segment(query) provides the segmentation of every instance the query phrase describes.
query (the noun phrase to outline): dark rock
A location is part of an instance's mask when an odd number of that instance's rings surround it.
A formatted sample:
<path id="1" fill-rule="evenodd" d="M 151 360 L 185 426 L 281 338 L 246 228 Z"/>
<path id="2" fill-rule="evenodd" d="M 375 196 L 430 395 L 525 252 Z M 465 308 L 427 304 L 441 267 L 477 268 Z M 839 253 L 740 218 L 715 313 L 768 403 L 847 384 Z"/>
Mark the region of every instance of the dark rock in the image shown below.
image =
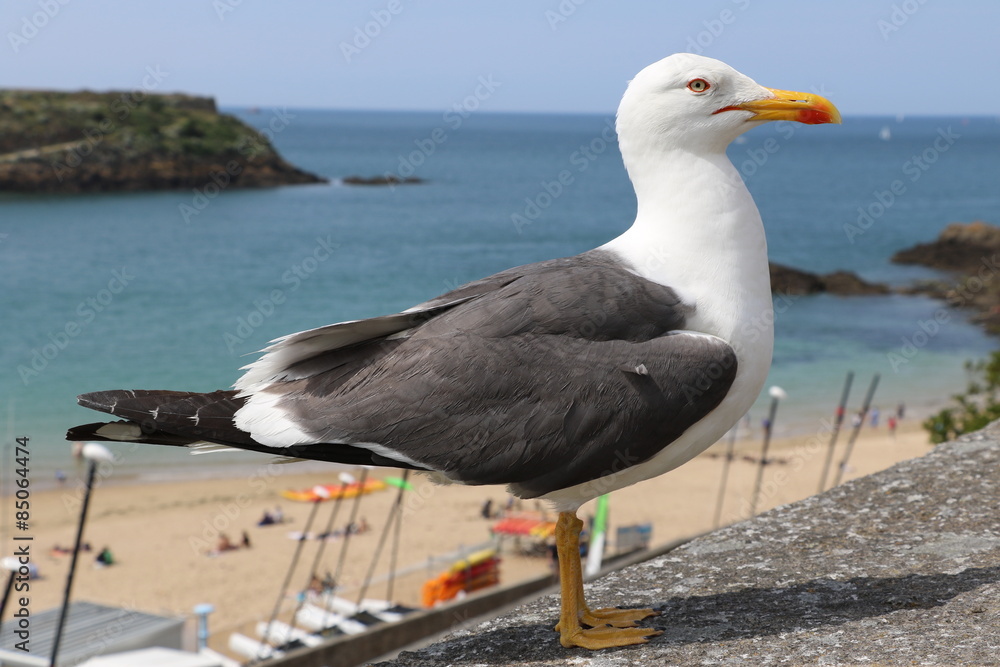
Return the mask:
<path id="1" fill-rule="evenodd" d="M 600 651 L 562 648 L 553 629 L 558 617 L 558 597 L 545 596 L 485 622 L 467 624 L 465 629 L 423 649 L 405 653 L 376 667 L 426 667 L 500 665 L 550 666 L 667 665 L 997 665 L 1000 642 L 1000 480 L 1000 429 L 997 424 L 936 448 L 928 455 L 711 533 L 655 559 L 614 572 L 587 585 L 591 607 L 618 605 L 654 607 L 664 614 L 641 623 L 664 631 L 647 644 Z"/>
<path id="2" fill-rule="evenodd" d="M 326 180 L 297 168 L 282 159 L 264 136 L 232 116 L 218 113 L 213 99 L 179 94 L 163 95 L 129 92 L 102 93 L 0 90 L 0 192 L 35 193 L 69 193 L 201 188 L 257 187 L 322 182 Z"/>
<path id="3" fill-rule="evenodd" d="M 376 186 L 410 184 L 420 184 L 426 181 L 417 177 L 412 177 L 402 178 L 392 174 L 383 176 L 365 177 L 354 175 L 343 178 L 342 182 L 347 185 Z"/>
<path id="4" fill-rule="evenodd" d="M 772 292 L 798 296 L 821 293 L 828 293 L 845 296 L 850 295 L 870 295 L 887 294 L 891 291 L 886 285 L 869 283 L 851 272 L 839 271 L 824 275 L 816 274 L 771 262 L 769 266 Z"/>
<path id="5" fill-rule="evenodd" d="M 983 326 L 989 333 L 1000 334 L 1000 280 L 996 280 L 1000 265 L 1000 227 L 979 221 L 968 223 L 951 223 L 942 231 L 937 240 L 897 252 L 892 259 L 894 263 L 917 264 L 949 272 L 954 276 L 949 280 L 934 280 L 917 282 L 901 291 L 920 294 L 944 300 L 952 307 L 972 309 L 970 320 Z"/>
<path id="6" fill-rule="evenodd" d="M 920 244 L 893 254 L 892 261 L 901 264 L 915 264 L 948 271 L 972 272 L 978 269 L 984 259 L 989 259 L 1000 250 L 1000 227 L 980 221 L 969 223 L 950 223 L 933 242 Z"/>
<path id="7" fill-rule="evenodd" d="M 870 283 L 862 279 L 854 273 L 845 271 L 838 271 L 821 276 L 827 292 L 839 295 L 880 295 L 890 293 L 889 286 L 878 283 Z"/>

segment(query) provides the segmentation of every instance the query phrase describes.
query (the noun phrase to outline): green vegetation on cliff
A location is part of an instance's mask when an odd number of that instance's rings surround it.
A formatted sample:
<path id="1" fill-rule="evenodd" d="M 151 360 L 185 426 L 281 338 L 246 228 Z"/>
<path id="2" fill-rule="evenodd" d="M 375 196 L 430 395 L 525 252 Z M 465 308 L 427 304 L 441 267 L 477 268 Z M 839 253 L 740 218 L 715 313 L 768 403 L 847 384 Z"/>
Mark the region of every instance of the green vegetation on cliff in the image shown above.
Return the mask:
<path id="1" fill-rule="evenodd" d="M 1000 351 L 994 351 L 987 360 L 965 362 L 965 368 L 971 377 L 965 393 L 954 396 L 955 405 L 940 411 L 926 420 L 923 425 L 930 435 L 932 442 L 939 443 L 954 439 L 961 435 L 982 429 L 988 424 L 1000 418 Z"/>
<path id="2" fill-rule="evenodd" d="M 107 93 L 0 90 L 0 192 L 70 192 L 194 188 L 222 181 L 233 187 L 262 187 L 286 184 L 323 182 L 321 178 L 299 170 L 282 159 L 265 136 L 231 116 L 218 113 L 213 99 L 180 94 L 154 95 L 139 91 Z"/>

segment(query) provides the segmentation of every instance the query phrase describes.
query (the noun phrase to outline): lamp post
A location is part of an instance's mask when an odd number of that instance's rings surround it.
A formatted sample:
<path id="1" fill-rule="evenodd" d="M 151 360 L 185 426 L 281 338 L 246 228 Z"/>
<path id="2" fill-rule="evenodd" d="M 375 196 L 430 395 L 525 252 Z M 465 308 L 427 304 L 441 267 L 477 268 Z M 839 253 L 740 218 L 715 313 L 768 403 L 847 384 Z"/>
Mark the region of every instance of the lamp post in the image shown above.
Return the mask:
<path id="1" fill-rule="evenodd" d="M 114 463 L 114 456 L 108 449 L 98 443 L 87 442 L 82 449 L 82 457 L 89 462 L 84 494 L 71 561 L 64 592 L 60 614 L 55 632 L 50 660 L 50 667 L 56 667 L 59 648 L 66 618 L 76 566 L 81 546 L 83 532 L 84 528 L 95 476 L 98 465 L 103 462 Z"/>

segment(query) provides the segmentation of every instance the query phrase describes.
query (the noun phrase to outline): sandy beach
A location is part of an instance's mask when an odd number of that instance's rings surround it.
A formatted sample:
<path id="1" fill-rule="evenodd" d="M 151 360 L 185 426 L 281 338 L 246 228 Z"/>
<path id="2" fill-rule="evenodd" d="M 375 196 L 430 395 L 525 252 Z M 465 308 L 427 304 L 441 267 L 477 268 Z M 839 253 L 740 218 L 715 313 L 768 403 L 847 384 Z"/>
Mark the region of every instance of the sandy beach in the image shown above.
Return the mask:
<path id="1" fill-rule="evenodd" d="M 254 474 L 229 479 L 100 485 L 93 494 L 85 537 L 93 550 L 82 554 L 74 587 L 74 598 L 169 615 L 190 615 L 195 604 L 209 602 L 217 608 L 210 620 L 211 646 L 223 651 L 232 630 L 253 636 L 253 624 L 269 617 L 298 541 L 292 535 L 304 527 L 312 505 L 282 499 L 280 491 L 336 483 L 338 468 L 322 474 L 296 472 L 297 465 L 276 465 L 264 458 Z M 491 523 L 479 515 L 486 498 L 502 506 L 507 497 L 502 487 L 437 486 L 417 475 L 406 498 L 399 566 L 412 571 L 397 581 L 394 598 L 401 603 L 419 607 L 421 583 L 441 570 L 441 563 L 428 566 L 428 558 L 489 541 Z M 711 530 L 726 448 L 724 441 L 672 473 L 614 493 L 611 498 L 610 527 L 651 522 L 654 545 Z M 31 582 L 31 609 L 36 612 L 58 605 L 70 558 L 51 549 L 72 545 L 82 492 L 82 480 L 71 475 L 64 487 L 32 494 L 32 550 L 42 577 Z M 830 434 L 818 425 L 816 434 L 773 441 L 765 470 L 758 512 L 815 494 Z M 885 427 L 862 429 L 844 479 L 866 475 L 929 451 L 928 438 L 915 419 L 904 420 L 894 438 Z M 396 491 L 392 488 L 363 497 L 359 513 L 372 529 L 352 537 L 339 581 L 349 599 L 354 596 L 369 567 Z M 747 519 L 761 445 L 760 430 L 737 441 L 721 523 Z M 503 553 L 502 583 L 509 583 L 547 571 L 546 560 Z M 291 586 L 293 592 L 304 588 L 319 542 L 308 540 Z M 222 531 L 237 543 L 245 530 L 252 546 L 210 556 Z M 319 573 L 335 572 L 343 539 L 328 540 Z M 259 528 L 256 524 L 264 512 L 280 505 L 288 522 Z M 96 568 L 96 554 L 106 545 L 114 553 L 114 566 Z M 329 518 L 332 502 L 319 508 L 313 531 L 320 532 Z M 334 528 L 343 528 L 349 520 L 350 503 L 344 502 Z M 376 579 L 388 570 L 388 553 L 383 553 L 376 569 Z M 295 601 L 289 594 L 283 602 L 282 618 L 286 620 Z M 367 597 L 384 597 L 385 583 L 376 583 Z M 835 459 L 841 459 L 848 433 L 841 434 Z M 523 502 L 522 510 L 544 509 L 538 502 Z M 374 476 L 397 475 L 399 471 L 374 471 Z M 592 506 L 583 507 L 581 517 L 593 512 Z"/>

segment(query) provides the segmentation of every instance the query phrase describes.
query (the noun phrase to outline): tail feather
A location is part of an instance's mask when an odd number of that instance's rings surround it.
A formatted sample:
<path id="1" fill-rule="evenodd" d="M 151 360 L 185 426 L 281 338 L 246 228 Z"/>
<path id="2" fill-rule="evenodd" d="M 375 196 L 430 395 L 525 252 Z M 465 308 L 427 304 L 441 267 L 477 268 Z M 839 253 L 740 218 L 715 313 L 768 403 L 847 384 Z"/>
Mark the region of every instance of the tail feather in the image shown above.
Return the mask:
<path id="1" fill-rule="evenodd" d="M 269 447 L 256 442 L 249 433 L 239 429 L 233 424 L 233 416 L 246 400 L 234 391 L 219 391 L 204 393 L 161 390 L 112 390 L 83 394 L 77 398 L 81 406 L 121 417 L 126 421 L 80 425 L 67 430 L 67 439 L 73 441 L 111 441 L 187 447 L 205 442 L 284 457 L 316 460 L 354 465 L 368 465 L 401 468 L 405 467 L 416 468 L 378 455 L 367 449 L 336 443 L 313 443 L 289 447 Z"/>

